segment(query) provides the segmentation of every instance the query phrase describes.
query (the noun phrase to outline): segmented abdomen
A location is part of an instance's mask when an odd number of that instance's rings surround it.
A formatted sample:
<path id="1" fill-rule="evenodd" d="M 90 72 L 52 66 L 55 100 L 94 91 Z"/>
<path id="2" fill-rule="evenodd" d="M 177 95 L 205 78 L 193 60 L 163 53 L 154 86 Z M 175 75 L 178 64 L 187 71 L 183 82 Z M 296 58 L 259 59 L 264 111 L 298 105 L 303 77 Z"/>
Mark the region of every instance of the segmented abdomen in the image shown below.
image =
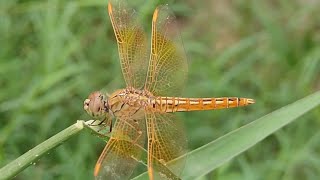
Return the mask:
<path id="1" fill-rule="evenodd" d="M 228 108 L 244 106 L 246 106 L 255 102 L 253 99 L 245 98 L 232 97 L 210 98 L 192 98 L 170 97 L 156 97 L 155 99 L 151 101 L 152 105 L 152 108 L 156 109 L 157 111 L 166 112 L 176 112 L 187 111 L 208 110 L 221 109 Z"/>

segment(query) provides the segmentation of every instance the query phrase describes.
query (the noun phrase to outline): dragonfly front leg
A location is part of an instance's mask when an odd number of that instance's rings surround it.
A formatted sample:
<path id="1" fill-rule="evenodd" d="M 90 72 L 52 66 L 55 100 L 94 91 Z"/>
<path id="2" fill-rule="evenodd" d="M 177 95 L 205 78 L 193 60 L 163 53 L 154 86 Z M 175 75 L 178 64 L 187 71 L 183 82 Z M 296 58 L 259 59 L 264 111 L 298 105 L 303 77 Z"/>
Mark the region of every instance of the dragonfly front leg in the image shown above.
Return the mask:
<path id="1" fill-rule="evenodd" d="M 112 122 L 112 118 L 109 118 L 105 117 L 98 125 L 102 127 L 97 131 L 99 132 L 104 129 L 106 128 L 104 127 L 109 127 L 109 132 L 107 133 L 111 133 L 112 131 L 112 126 L 113 126 Z"/>
<path id="2" fill-rule="evenodd" d="M 109 133 L 108 134 L 112 132 L 112 128 L 113 124 L 112 122 L 112 118 L 108 117 L 105 117 L 101 120 L 99 120 L 100 122 L 98 123 L 95 122 L 98 121 L 98 120 L 94 120 L 94 121 L 90 123 L 90 126 L 97 126 L 100 128 L 96 130 L 98 133 L 103 134 L 100 132 L 106 128 L 106 127 L 110 127 L 109 128 L 108 132 L 105 133 Z"/>
<path id="3" fill-rule="evenodd" d="M 109 133 L 113 132 L 112 131 L 113 124 L 112 123 L 112 118 L 109 118 L 106 124 L 107 124 L 108 127 L 109 125 Z"/>

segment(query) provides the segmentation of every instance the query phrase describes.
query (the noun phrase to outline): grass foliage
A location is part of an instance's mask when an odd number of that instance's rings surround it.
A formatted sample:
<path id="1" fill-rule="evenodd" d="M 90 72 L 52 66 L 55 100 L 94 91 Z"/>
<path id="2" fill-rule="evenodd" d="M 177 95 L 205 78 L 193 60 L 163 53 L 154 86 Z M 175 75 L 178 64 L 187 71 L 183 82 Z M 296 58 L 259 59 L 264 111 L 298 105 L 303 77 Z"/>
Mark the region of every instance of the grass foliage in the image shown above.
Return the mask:
<path id="1" fill-rule="evenodd" d="M 189 80 L 183 95 L 192 97 L 233 96 L 256 98 L 257 103 L 251 107 L 215 111 L 184 113 L 179 114 L 185 121 L 190 150 L 197 148 L 264 115 L 310 94 L 320 89 L 320 23 L 319 2 L 310 0 L 302 1 L 297 0 L 261 1 L 247 1 L 243 0 L 231 1 L 154 1 L 145 3 L 141 0 L 132 5 L 138 8 L 141 13 L 141 21 L 150 33 L 151 15 L 157 3 L 169 3 L 177 16 L 185 46 L 189 59 Z M 55 0 L 43 1 L 0 1 L 0 86 L 0 167 L 10 162 L 28 150 L 74 123 L 79 119 L 89 119 L 82 109 L 82 102 L 92 90 L 104 89 L 110 92 L 124 86 L 119 64 L 116 43 L 106 9 L 107 1 L 63 1 Z M 319 108 L 310 112 L 295 122 L 277 132 L 249 150 L 203 177 L 209 179 L 315 179 L 320 176 L 320 140 L 319 136 L 320 112 Z M 91 179 L 94 165 L 105 143 L 88 133 L 81 133 L 39 160 L 15 178 L 20 179 Z"/>

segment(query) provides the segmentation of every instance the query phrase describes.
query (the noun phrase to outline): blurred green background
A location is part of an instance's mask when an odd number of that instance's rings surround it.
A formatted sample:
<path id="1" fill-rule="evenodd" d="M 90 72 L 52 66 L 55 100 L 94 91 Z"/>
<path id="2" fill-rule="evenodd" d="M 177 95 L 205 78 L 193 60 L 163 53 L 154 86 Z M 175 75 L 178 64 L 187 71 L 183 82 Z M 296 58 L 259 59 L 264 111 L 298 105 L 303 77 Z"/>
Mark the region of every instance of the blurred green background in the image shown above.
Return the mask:
<path id="1" fill-rule="evenodd" d="M 150 32 L 152 13 L 157 4 L 169 4 L 175 12 L 189 60 L 189 79 L 183 95 L 191 97 L 234 96 L 255 98 L 257 103 L 251 107 L 214 111 L 183 113 L 178 115 L 184 119 L 189 142 L 189 149 L 195 149 L 225 134 L 270 112 L 297 100 L 315 91 L 320 89 L 320 1 L 308 0 L 249 1 L 245 0 L 226 1 L 218 0 L 208 1 L 183 0 L 169 1 L 145 1 L 140 0 L 131 5 L 139 11 L 146 30 Z M 115 89 L 124 87 L 118 58 L 116 42 L 106 9 L 107 1 L 62 1 L 56 0 L 44 1 L 13 0 L 0 2 L 0 168 L 33 147 L 72 124 L 78 119 L 91 119 L 83 110 L 83 100 L 94 90 L 105 89 L 110 93 Z M 320 175 L 320 112 L 319 107 L 286 127 L 202 179 L 318 179 Z M 39 160 L 20 174 L 14 179 L 93 179 L 93 167 L 106 143 L 84 131 Z"/>

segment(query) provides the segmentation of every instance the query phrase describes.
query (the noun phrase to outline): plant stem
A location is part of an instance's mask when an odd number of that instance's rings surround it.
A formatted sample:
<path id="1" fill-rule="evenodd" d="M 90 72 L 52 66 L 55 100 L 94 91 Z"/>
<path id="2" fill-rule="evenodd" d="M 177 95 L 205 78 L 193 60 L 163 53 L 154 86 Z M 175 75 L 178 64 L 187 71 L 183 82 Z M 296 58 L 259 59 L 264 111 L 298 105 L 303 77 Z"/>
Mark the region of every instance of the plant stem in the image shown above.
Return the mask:
<path id="1" fill-rule="evenodd" d="M 1 175 L 0 179 L 10 179 L 14 177 L 20 172 L 22 171 L 29 166 L 33 164 L 33 163 L 51 150 L 62 144 L 62 143 L 78 133 L 84 128 L 85 124 L 84 120 L 79 120 L 74 124 L 62 131 L 38 145 L 8 164 L 0 169 L 0 173 Z"/>

